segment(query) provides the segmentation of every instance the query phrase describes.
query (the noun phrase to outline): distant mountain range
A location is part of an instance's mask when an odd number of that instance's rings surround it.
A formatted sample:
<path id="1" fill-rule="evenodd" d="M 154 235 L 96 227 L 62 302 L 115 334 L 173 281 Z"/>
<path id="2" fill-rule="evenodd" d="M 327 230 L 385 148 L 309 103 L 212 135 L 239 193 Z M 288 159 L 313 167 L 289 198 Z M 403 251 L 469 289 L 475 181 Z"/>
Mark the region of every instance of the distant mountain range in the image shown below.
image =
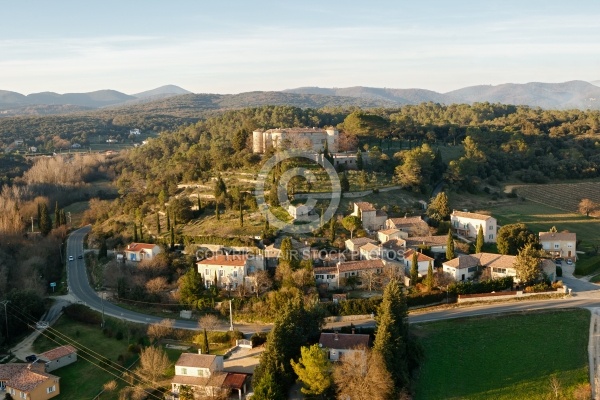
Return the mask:
<path id="1" fill-rule="evenodd" d="M 512 104 L 555 109 L 575 108 L 582 109 L 600 109 L 600 80 L 590 82 L 572 81 L 561 83 L 547 83 L 535 82 L 523 84 L 477 85 L 443 93 L 422 89 L 396 89 L 363 87 L 333 88 L 305 87 L 285 90 L 281 92 L 250 92 L 233 95 L 205 94 L 197 95 L 173 84 L 131 95 L 112 90 L 103 90 L 85 93 L 71 93 L 61 94 L 50 92 L 35 93 L 26 95 L 15 92 L 0 90 L 0 116 L 63 114 L 74 112 L 110 107 L 124 108 L 142 106 L 146 109 L 160 110 L 164 106 L 171 108 L 190 103 L 211 103 L 207 109 L 227 109 L 270 104 L 287 104 L 302 107 L 344 106 L 375 107 L 394 107 L 425 102 L 432 102 L 445 104 L 483 102 Z"/>

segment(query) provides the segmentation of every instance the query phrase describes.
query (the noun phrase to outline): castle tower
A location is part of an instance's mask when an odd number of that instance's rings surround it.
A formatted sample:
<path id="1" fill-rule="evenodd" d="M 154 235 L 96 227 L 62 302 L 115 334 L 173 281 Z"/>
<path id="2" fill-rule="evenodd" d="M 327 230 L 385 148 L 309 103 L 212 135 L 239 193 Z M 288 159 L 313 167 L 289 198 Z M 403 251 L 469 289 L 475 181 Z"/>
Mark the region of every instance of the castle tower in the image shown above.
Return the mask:
<path id="1" fill-rule="evenodd" d="M 265 149 L 264 147 L 263 132 L 262 130 L 255 130 L 257 131 L 253 131 L 253 153 L 264 153 Z"/>

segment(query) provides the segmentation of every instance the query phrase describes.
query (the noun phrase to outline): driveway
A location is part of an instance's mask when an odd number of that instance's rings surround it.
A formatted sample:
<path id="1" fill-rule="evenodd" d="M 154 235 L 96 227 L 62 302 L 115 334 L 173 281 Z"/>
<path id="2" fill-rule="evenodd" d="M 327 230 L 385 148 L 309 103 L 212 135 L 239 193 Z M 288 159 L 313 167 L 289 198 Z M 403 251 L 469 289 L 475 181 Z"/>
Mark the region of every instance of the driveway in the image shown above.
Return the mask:
<path id="1" fill-rule="evenodd" d="M 575 265 L 570 265 L 563 263 L 562 265 L 563 277 L 561 278 L 563 282 L 568 288 L 572 289 L 572 294 L 574 297 L 589 298 L 600 298 L 600 285 L 598 285 L 582 279 L 575 278 L 573 274 L 575 269 Z"/>

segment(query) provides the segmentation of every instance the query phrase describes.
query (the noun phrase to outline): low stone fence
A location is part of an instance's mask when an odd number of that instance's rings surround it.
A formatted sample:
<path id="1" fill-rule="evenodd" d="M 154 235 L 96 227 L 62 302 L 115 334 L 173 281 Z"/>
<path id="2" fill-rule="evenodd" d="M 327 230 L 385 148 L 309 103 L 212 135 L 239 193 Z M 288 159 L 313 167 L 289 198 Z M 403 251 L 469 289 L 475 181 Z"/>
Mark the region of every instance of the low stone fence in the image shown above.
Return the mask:
<path id="1" fill-rule="evenodd" d="M 478 302 L 483 301 L 492 301 L 512 299 L 524 297 L 528 297 L 542 294 L 569 293 L 568 289 L 565 287 L 556 290 L 552 290 L 541 292 L 525 293 L 522 291 L 511 291 L 491 293 L 472 294 L 462 295 L 458 295 L 458 303 Z"/>

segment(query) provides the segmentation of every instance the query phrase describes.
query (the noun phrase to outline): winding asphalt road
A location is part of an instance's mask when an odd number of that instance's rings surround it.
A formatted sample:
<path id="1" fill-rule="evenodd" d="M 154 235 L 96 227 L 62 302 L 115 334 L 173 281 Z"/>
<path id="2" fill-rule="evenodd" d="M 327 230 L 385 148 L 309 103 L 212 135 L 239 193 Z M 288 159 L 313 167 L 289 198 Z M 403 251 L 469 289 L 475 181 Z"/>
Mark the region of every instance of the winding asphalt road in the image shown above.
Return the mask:
<path id="1" fill-rule="evenodd" d="M 409 316 L 409 323 L 420 323 L 446 319 L 525 311 L 564 308 L 583 308 L 600 307 L 600 286 L 574 278 L 565 265 L 566 273 L 563 280 L 567 286 L 573 288 L 573 296 L 569 298 L 552 300 L 512 302 L 460 307 L 423 312 L 411 312 Z M 117 306 L 107 301 L 103 301 L 97 292 L 90 287 L 84 259 L 77 259 L 84 254 L 83 243 L 84 238 L 90 230 L 90 225 L 74 231 L 69 237 L 67 243 L 67 256 L 74 256 L 74 261 L 67 261 L 69 294 L 77 300 L 98 311 L 104 309 L 106 315 L 138 323 L 148 324 L 160 322 L 162 318 L 131 311 Z M 247 334 L 270 330 L 270 325 L 254 324 L 237 324 L 233 327 Z M 198 323 L 194 320 L 189 321 L 177 319 L 173 325 L 177 328 L 198 330 Z M 374 326 L 374 320 L 369 318 L 363 320 L 351 321 L 356 326 Z M 349 322 L 327 323 L 328 328 L 347 326 Z M 219 329 L 228 330 L 230 325 L 224 323 Z"/>

